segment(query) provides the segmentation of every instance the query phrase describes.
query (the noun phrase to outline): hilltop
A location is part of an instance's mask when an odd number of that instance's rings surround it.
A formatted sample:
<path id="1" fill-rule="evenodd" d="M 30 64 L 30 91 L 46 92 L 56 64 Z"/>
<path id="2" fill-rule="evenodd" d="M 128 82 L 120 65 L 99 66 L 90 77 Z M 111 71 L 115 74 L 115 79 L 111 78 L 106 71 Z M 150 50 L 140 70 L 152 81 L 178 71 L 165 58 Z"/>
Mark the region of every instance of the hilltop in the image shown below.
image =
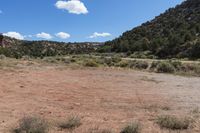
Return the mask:
<path id="1" fill-rule="evenodd" d="M 131 54 L 135 52 L 146 52 L 151 54 L 160 58 L 200 58 L 200 0 L 186 0 L 182 4 L 178 5 L 174 8 L 168 9 L 165 13 L 161 14 L 154 19 L 148 22 L 142 24 L 142 25 L 135 28 L 122 34 L 120 37 L 115 39 L 111 41 L 106 42 L 106 46 L 104 48 L 106 52 L 110 51 L 115 52 L 125 52 Z"/>

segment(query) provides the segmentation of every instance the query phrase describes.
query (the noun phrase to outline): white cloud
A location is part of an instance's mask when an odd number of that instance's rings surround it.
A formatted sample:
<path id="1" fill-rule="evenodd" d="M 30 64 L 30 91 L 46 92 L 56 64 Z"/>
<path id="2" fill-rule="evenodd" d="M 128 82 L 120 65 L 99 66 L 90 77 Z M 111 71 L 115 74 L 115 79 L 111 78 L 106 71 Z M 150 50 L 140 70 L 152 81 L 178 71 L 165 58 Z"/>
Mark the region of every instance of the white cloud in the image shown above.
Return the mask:
<path id="1" fill-rule="evenodd" d="M 34 36 L 32 35 L 27 35 L 27 37 L 32 38 Z"/>
<path id="2" fill-rule="evenodd" d="M 94 33 L 90 36 L 88 37 L 91 38 L 96 38 L 101 37 L 105 37 L 112 36 L 110 35 L 112 34 L 108 33 L 103 32 L 105 33 L 100 33 L 96 32 Z"/>
<path id="3" fill-rule="evenodd" d="M 10 31 L 12 32 L 3 33 L 4 36 L 6 36 L 14 38 L 21 40 L 25 39 L 24 38 L 24 36 L 17 32 Z"/>
<path id="4" fill-rule="evenodd" d="M 52 39 L 53 38 L 50 34 L 43 32 L 36 34 L 37 39 L 38 38 L 47 39 Z"/>
<path id="5" fill-rule="evenodd" d="M 84 4 L 84 3 L 79 0 L 72 0 L 66 1 L 61 0 L 57 1 L 55 5 L 58 9 L 62 9 L 66 10 L 70 13 L 77 14 L 87 14 L 88 12 L 88 10 Z"/>
<path id="6" fill-rule="evenodd" d="M 66 39 L 70 38 L 70 34 L 64 32 L 60 32 L 55 34 L 58 38 L 64 39 Z"/>

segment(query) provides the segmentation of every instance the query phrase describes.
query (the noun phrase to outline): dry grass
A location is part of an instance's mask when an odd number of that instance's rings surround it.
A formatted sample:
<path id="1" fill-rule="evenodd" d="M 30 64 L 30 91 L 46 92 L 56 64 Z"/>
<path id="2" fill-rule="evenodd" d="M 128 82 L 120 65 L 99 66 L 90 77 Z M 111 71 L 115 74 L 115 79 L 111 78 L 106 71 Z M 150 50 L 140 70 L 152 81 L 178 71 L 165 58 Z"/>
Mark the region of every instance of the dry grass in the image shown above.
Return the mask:
<path id="1" fill-rule="evenodd" d="M 140 127 L 141 129 L 141 127 L 139 123 L 138 122 L 135 122 L 131 123 L 125 126 L 120 132 L 121 133 L 140 133 L 141 131 Z"/>
<path id="2" fill-rule="evenodd" d="M 156 123 L 162 128 L 164 128 L 172 130 L 181 130 L 188 129 L 190 125 L 190 120 L 187 118 L 178 118 L 174 116 L 171 116 L 167 115 L 165 116 L 159 116 L 157 119 Z"/>
<path id="3" fill-rule="evenodd" d="M 12 131 L 15 133 L 46 133 L 48 132 L 48 128 L 47 124 L 43 119 L 35 117 L 25 117 L 21 119 L 19 125 L 20 126 Z"/>
<path id="4" fill-rule="evenodd" d="M 60 124 L 59 127 L 63 129 L 67 129 L 72 130 L 80 126 L 81 126 L 82 122 L 81 124 L 81 119 L 77 116 L 70 116 L 68 119 Z"/>

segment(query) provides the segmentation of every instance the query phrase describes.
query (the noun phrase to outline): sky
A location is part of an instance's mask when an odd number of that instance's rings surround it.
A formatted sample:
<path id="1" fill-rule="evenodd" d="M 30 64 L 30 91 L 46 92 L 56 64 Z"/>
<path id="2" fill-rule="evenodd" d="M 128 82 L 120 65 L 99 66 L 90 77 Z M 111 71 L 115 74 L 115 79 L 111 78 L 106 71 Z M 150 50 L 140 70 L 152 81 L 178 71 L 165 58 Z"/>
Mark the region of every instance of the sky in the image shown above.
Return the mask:
<path id="1" fill-rule="evenodd" d="M 179 4 L 184 0 L 0 0 L 0 33 L 9 36 L 24 40 L 47 40 L 69 42 L 102 42 L 106 41 L 111 40 L 119 36 L 124 32 L 142 24 L 143 23 L 152 19 L 162 13 L 169 8 L 174 7 Z"/>

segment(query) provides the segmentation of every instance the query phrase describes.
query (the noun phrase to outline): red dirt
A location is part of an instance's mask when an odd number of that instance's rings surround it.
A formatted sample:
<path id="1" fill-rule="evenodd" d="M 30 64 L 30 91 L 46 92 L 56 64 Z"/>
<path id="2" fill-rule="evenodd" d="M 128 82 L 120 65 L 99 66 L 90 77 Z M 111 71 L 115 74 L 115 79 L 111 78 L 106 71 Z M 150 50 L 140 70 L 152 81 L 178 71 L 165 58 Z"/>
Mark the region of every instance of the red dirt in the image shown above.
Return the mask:
<path id="1" fill-rule="evenodd" d="M 180 116 L 192 116 L 191 111 L 200 106 L 200 78 L 175 76 L 173 75 L 159 74 L 129 70 L 120 70 L 108 68 L 107 69 L 99 68 L 94 69 L 88 68 L 80 69 L 62 68 L 62 69 L 53 66 L 49 67 L 42 67 L 35 69 L 29 67 L 24 69 L 4 70 L 0 70 L 1 77 L 0 82 L 0 132 L 3 133 L 9 132 L 11 128 L 15 127 L 19 119 L 25 116 L 34 115 L 42 117 L 48 120 L 52 125 L 50 129 L 50 133 L 62 133 L 67 132 L 56 127 L 56 124 L 65 119 L 70 115 L 73 114 L 79 115 L 82 119 L 82 125 L 73 132 L 78 133 L 88 133 L 89 129 L 97 127 L 111 129 L 116 132 L 119 132 L 122 127 L 128 123 L 134 121 L 139 121 L 142 125 L 142 132 L 147 133 L 168 133 L 169 131 L 159 128 L 155 123 L 155 119 L 158 115 L 169 114 Z M 199 132 L 199 128 L 196 126 L 184 132 Z M 164 109 L 169 107 L 169 110 Z"/>

